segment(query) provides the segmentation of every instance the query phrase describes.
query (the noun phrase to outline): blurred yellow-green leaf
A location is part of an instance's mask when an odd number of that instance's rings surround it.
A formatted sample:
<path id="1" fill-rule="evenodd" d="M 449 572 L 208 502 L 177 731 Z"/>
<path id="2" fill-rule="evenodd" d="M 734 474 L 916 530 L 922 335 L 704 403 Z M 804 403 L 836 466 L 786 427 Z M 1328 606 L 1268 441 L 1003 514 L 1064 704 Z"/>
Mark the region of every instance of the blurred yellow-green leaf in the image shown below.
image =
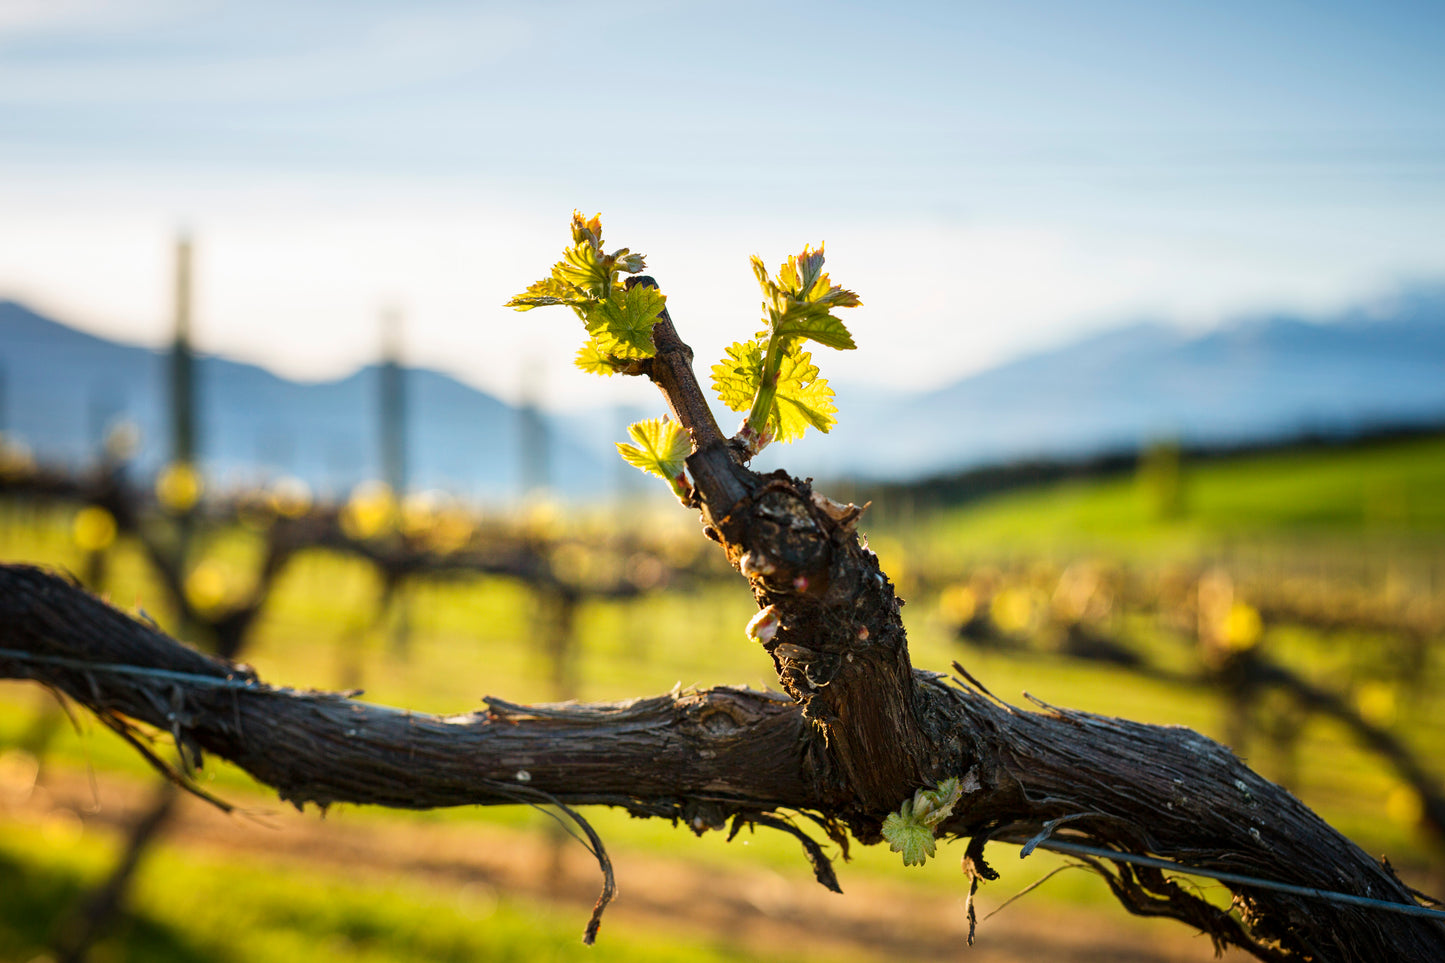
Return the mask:
<path id="1" fill-rule="evenodd" d="M 114 516 L 106 509 L 100 506 L 90 505 L 84 507 L 77 512 L 72 527 L 72 536 L 77 546 L 85 551 L 102 551 L 114 543 L 117 532 L 117 525 Z"/>
<path id="2" fill-rule="evenodd" d="M 193 465 L 183 462 L 176 462 L 168 465 L 158 474 L 155 487 L 157 498 L 163 508 L 172 513 L 185 513 L 197 504 L 203 489 L 203 480 Z"/>

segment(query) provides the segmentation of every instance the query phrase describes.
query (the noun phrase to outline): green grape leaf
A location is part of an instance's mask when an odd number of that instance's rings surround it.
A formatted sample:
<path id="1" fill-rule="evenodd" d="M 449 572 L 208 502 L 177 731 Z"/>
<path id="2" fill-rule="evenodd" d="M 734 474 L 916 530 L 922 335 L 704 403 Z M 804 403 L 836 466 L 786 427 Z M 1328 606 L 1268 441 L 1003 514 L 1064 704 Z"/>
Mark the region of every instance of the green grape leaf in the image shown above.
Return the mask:
<path id="1" fill-rule="evenodd" d="M 617 286 L 619 273 L 637 274 L 645 268 L 645 257 L 624 247 L 610 254 L 603 253 L 600 215 L 585 220 L 579 212 L 574 211 L 571 227 L 573 246 L 563 251 L 563 258 L 553 266 L 550 277 L 531 286 L 524 293 L 513 298 L 505 305 L 521 310 L 561 304 L 571 306 L 585 321 L 587 317 L 586 303 L 607 299 Z"/>
<path id="2" fill-rule="evenodd" d="M 923 865 L 927 858 L 936 855 L 935 829 L 951 815 L 954 806 L 962 795 L 962 783 L 957 777 L 951 777 L 941 781 L 935 789 L 918 789 L 912 798 L 904 801 L 897 812 L 889 814 L 885 819 L 882 832 L 892 851 L 902 853 L 905 866 Z"/>
<path id="3" fill-rule="evenodd" d="M 609 265 L 604 262 L 599 250 L 590 243 L 585 241 L 563 251 L 563 259 L 554 266 L 552 276 L 558 283 L 572 286 L 579 292 L 595 299 L 606 297 L 610 292 L 613 275 Z"/>
<path id="4" fill-rule="evenodd" d="M 882 835 L 890 843 L 890 851 L 902 853 L 904 866 L 920 866 L 926 863 L 927 858 L 936 854 L 936 845 L 933 829 L 914 816 L 912 809 L 912 800 L 906 800 L 898 812 L 890 813 L 885 819 L 882 829 Z"/>
<path id="5" fill-rule="evenodd" d="M 862 305 L 861 298 L 854 292 L 835 285 L 830 286 L 828 275 L 824 274 L 815 288 L 809 295 L 808 300 L 813 303 L 824 304 L 830 308 L 845 307 L 856 307 Z"/>
<path id="6" fill-rule="evenodd" d="M 756 278 L 765 296 L 771 299 L 778 293 L 778 287 L 772 280 L 762 259 L 755 254 L 749 259 Z"/>
<path id="7" fill-rule="evenodd" d="M 712 386 L 722 402 L 734 411 L 747 411 L 752 406 L 761 382 L 763 359 L 763 346 L 756 341 L 736 342 L 727 348 L 724 359 L 712 367 Z"/>
<path id="8" fill-rule="evenodd" d="M 824 250 L 822 244 L 815 253 L 807 245 L 799 255 L 789 257 L 788 261 L 780 267 L 778 278 L 779 287 L 798 298 L 807 298 L 808 294 L 816 285 L 820 278 L 826 288 L 827 275 L 821 273 L 824 260 Z"/>
<path id="9" fill-rule="evenodd" d="M 619 358 L 639 359 L 653 356 L 656 350 L 652 338 L 652 329 L 665 305 L 666 297 L 654 287 L 637 285 L 627 290 L 615 289 L 609 297 L 587 306 L 585 319 L 588 332 L 606 353 Z"/>
<path id="10" fill-rule="evenodd" d="M 521 294 L 513 297 L 504 305 L 522 311 L 539 307 L 566 304 L 571 305 L 578 304 L 583 300 L 572 287 L 553 277 L 549 277 L 531 285 Z"/>
<path id="11" fill-rule="evenodd" d="M 828 347 L 840 350 L 856 349 L 856 345 L 843 322 L 829 313 L 828 307 L 819 302 L 799 302 L 793 301 L 784 309 L 776 326 L 778 336 L 813 340 Z"/>
<path id="12" fill-rule="evenodd" d="M 837 407 L 833 404 L 834 393 L 811 360 L 810 354 L 791 342 L 786 347 L 780 364 L 774 406 L 769 419 L 775 426 L 775 440 L 786 442 L 802 437 L 808 425 L 826 433 L 836 424 Z"/>
<path id="13" fill-rule="evenodd" d="M 605 376 L 611 376 L 626 367 L 628 361 L 612 356 L 596 338 L 589 338 L 578 352 L 574 360 L 575 365 L 585 372 Z"/>
<path id="14" fill-rule="evenodd" d="M 836 407 L 833 403 L 834 393 L 811 360 L 811 354 L 789 341 L 782 350 L 775 391 L 767 418 L 772 440 L 787 442 L 802 437 L 809 425 L 826 433 L 836 424 Z M 747 411 L 752 407 L 761 387 L 764 363 L 764 346 L 757 341 L 735 343 L 728 348 L 724 359 L 712 368 L 714 390 L 725 405 L 736 411 Z"/>
<path id="15" fill-rule="evenodd" d="M 918 789 L 911 800 L 904 800 L 897 813 L 889 813 L 883 821 L 883 839 L 889 840 L 889 848 L 895 853 L 903 853 L 903 866 L 921 866 L 937 851 L 932 832 L 954 813 L 954 806 L 965 791 L 957 776 L 949 776 L 934 789 Z"/>
<path id="16" fill-rule="evenodd" d="M 637 446 L 618 442 L 617 447 L 624 460 L 643 471 L 657 475 L 672 483 L 684 472 L 686 459 L 691 452 L 692 446 L 688 432 L 680 425 L 666 417 L 649 419 L 630 425 L 627 431 Z"/>

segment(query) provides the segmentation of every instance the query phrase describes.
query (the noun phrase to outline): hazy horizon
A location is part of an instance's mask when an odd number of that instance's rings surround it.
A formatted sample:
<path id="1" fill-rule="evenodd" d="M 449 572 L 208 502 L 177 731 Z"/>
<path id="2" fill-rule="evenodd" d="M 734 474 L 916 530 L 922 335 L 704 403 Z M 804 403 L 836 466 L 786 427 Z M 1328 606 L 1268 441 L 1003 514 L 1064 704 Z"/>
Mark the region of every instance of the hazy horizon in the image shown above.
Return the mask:
<path id="1" fill-rule="evenodd" d="M 834 277 L 864 297 L 849 319 L 861 351 L 818 354 L 825 377 L 877 387 L 932 387 L 1090 332 L 1145 317 L 1201 329 L 1247 313 L 1330 312 L 1445 272 L 1445 116 L 1435 92 L 1445 86 L 1445 66 L 1432 49 L 1442 12 L 1400 5 L 1158 7 L 1131 3 L 728 5 L 644 3 L 621 15 L 580 4 L 267 4 L 21 0 L 0 13 L 0 293 L 100 335 L 159 346 L 169 338 L 172 243 L 182 229 L 196 238 L 196 342 L 201 349 L 311 380 L 338 377 L 377 356 L 381 311 L 394 306 L 407 318 L 406 358 L 515 402 L 527 368 L 555 407 L 657 403 L 649 385 L 586 377 L 569 366 L 581 334 L 560 312 L 510 313 L 500 303 L 545 272 L 563 245 L 571 210 L 602 211 L 608 242 L 644 251 L 702 371 L 758 322 L 749 254 L 774 265 L 806 243 L 826 242 Z"/>
<path id="2" fill-rule="evenodd" d="M 1347 303 L 1318 314 L 1295 311 L 1252 310 L 1220 318 L 1217 323 L 1205 327 L 1159 317 L 1121 317 L 1092 326 L 1066 330 L 1057 340 L 1039 345 L 1021 346 L 1017 351 L 983 367 L 934 383 L 899 385 L 849 378 L 833 379 L 837 386 L 895 399 L 924 395 L 960 384 L 970 378 L 1046 356 L 1075 346 L 1152 327 L 1187 338 L 1215 331 L 1228 332 L 1260 322 L 1288 320 L 1314 325 L 1329 325 L 1379 314 L 1404 299 L 1419 296 L 1445 301 L 1445 276 L 1395 285 L 1356 302 Z M 253 366 L 279 378 L 301 385 L 321 385 L 344 381 L 380 364 L 380 357 L 362 357 L 354 364 L 336 372 L 290 374 L 285 366 L 222 351 L 199 350 L 198 355 Z M 70 329 L 120 345 L 167 353 L 171 346 L 170 335 L 155 341 L 110 334 L 56 315 L 37 305 L 0 294 L 0 307 L 8 303 Z M 495 391 L 446 363 L 430 364 L 404 359 L 404 367 L 443 374 L 466 386 L 514 406 L 520 399 Z M 560 415 L 575 415 L 605 407 L 596 397 L 531 397 L 529 401 Z M 697 358 L 694 366 L 701 380 L 707 379 L 705 359 Z M 655 388 L 643 382 L 648 402 L 658 398 Z M 708 396 L 720 416 L 726 417 L 723 406 Z M 627 401 L 616 404 L 632 408 Z"/>

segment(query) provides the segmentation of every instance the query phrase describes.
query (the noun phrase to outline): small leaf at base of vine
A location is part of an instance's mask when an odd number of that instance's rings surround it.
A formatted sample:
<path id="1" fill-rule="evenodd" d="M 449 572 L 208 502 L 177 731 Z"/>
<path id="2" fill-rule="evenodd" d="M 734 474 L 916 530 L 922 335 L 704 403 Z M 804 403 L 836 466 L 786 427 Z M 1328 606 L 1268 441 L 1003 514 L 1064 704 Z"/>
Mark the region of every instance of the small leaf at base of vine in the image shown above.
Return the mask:
<path id="1" fill-rule="evenodd" d="M 628 429 L 629 435 L 636 444 L 617 443 L 618 451 L 625 461 L 643 471 L 659 476 L 666 481 L 680 500 L 686 505 L 691 499 L 691 487 L 685 474 L 685 462 L 692 449 L 691 440 L 686 430 L 666 416 L 631 424 Z"/>

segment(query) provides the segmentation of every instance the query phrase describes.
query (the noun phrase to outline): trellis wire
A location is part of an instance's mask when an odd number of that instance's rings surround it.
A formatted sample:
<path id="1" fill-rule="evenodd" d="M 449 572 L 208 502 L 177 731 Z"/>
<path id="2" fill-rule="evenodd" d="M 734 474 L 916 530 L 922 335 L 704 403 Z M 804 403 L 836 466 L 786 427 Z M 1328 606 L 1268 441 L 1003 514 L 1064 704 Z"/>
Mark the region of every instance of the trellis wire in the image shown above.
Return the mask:
<path id="1" fill-rule="evenodd" d="M 1187 865 L 1154 857 L 1053 839 L 1046 839 L 1032 844 L 1032 848 L 1040 848 L 1064 854 L 1081 855 L 1214 879 L 1223 882 L 1279 891 L 1309 898 L 1441 921 L 1445 921 L 1445 911 L 1417 905 L 1393 902 Z M 250 689 L 271 688 L 256 680 L 209 676 L 171 670 L 109 663 L 93 663 L 67 657 L 45 655 L 0 647 L 0 659 L 52 665 L 86 671 L 150 677 L 217 688 Z M 1028 856 L 1031 848 L 1020 855 Z"/>
<path id="2" fill-rule="evenodd" d="M 87 671 L 97 671 L 120 675 L 146 676 L 216 688 L 238 688 L 242 689 L 263 687 L 264 683 L 251 679 L 210 676 L 164 669 L 108 663 L 94 663 L 62 656 L 51 656 L 4 648 L 0 648 L 0 658 L 64 667 Z"/>
<path id="3" fill-rule="evenodd" d="M 1445 921 L 1445 911 L 1417 905 L 1400 903 L 1252 877 L 1228 872 L 1191 866 L 1155 857 L 1084 845 L 1060 840 L 1049 839 L 1037 843 L 1036 848 L 1067 854 L 1082 855 L 1214 879 L 1225 882 L 1278 891 L 1326 901 L 1377 909 L 1407 915 Z"/>

